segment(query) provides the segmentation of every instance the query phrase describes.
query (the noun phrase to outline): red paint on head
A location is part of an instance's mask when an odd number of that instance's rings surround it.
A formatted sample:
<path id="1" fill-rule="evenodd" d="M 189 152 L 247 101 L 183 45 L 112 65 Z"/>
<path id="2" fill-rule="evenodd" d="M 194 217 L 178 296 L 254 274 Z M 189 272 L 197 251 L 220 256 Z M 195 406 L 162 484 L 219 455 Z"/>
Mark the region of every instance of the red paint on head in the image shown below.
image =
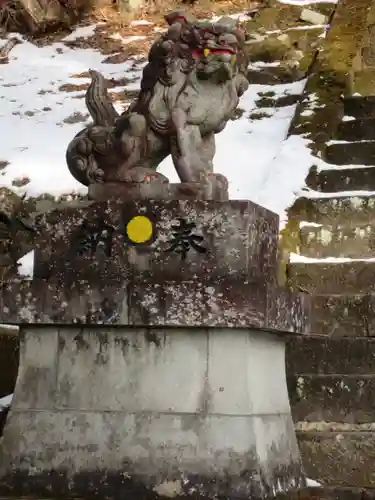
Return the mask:
<path id="1" fill-rule="evenodd" d="M 210 49 L 207 49 L 210 51 L 209 54 L 219 55 L 222 54 L 229 54 L 234 55 L 235 53 L 235 51 L 231 49 L 227 48 L 214 48 Z M 193 57 L 199 57 L 203 55 L 204 55 L 204 49 L 199 50 L 201 51 L 195 50 L 192 52 Z"/>
<path id="2" fill-rule="evenodd" d="M 181 21 L 185 21 L 183 22 L 187 23 L 187 20 L 185 16 L 181 15 L 176 15 L 176 16 L 170 19 L 170 23 L 172 24 L 172 23 L 180 20 Z"/>

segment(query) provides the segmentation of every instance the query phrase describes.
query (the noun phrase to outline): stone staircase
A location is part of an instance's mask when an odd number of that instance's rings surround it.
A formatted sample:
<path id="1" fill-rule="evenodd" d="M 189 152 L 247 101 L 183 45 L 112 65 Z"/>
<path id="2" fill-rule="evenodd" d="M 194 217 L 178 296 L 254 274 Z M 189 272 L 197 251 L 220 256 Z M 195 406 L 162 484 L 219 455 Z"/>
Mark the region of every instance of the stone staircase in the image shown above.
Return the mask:
<path id="1" fill-rule="evenodd" d="M 370 318 L 373 313 L 372 306 L 372 295 L 375 289 L 375 127 L 373 130 L 373 140 L 369 142 L 371 126 L 375 122 L 374 118 L 369 117 L 363 118 L 355 116 L 356 109 L 363 110 L 364 99 L 360 97 L 351 97 L 343 100 L 344 110 L 350 109 L 353 113 L 354 120 L 340 122 L 332 141 L 338 140 L 346 142 L 327 145 L 324 161 L 331 164 L 333 168 L 310 172 L 306 182 L 307 186 L 314 190 L 312 198 L 298 198 L 289 211 L 290 217 L 300 224 L 298 254 L 309 258 L 334 260 L 293 263 L 290 267 L 290 274 L 293 280 L 314 296 L 313 333 L 337 335 L 338 317 L 347 318 L 346 329 L 341 326 L 340 335 L 352 335 L 353 321 L 358 322 L 358 314 L 350 321 L 351 315 L 357 310 L 361 310 L 362 324 L 366 323 L 366 329 L 361 328 L 362 335 L 372 335 Z M 346 168 L 336 169 L 346 157 Z M 360 131 L 367 135 L 366 141 L 362 141 Z M 354 195 L 347 192 L 355 191 Z M 341 261 L 332 259 L 346 259 Z"/>
<path id="2" fill-rule="evenodd" d="M 343 0 L 339 5 L 323 52 L 307 85 L 305 98 L 297 112 L 289 134 L 306 134 L 316 160 L 307 177 L 305 190 L 288 211 L 288 223 L 281 238 L 294 242 L 294 252 L 300 255 L 288 265 L 288 276 L 291 284 L 312 295 L 312 338 L 294 341 L 289 345 L 287 356 L 291 402 L 305 468 L 308 476 L 330 486 L 375 488 L 375 337 L 375 290 L 375 83 L 372 89 L 368 86 L 358 96 L 358 85 L 363 75 L 375 71 L 375 59 L 363 56 L 373 48 L 367 27 L 374 22 L 374 2 L 358 2 L 357 21 L 361 27 L 350 42 L 350 29 L 346 19 L 352 2 Z M 340 64 L 332 58 L 332 51 L 338 40 L 343 40 L 343 49 L 346 53 L 347 75 Z M 315 92 L 319 100 L 310 119 L 306 120 L 307 97 Z"/>

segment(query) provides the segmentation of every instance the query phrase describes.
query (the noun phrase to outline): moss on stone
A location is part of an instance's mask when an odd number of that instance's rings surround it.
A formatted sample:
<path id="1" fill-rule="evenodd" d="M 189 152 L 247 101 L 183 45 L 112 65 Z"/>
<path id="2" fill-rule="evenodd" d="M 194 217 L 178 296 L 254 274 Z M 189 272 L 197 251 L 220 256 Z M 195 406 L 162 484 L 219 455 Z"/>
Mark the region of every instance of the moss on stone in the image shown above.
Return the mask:
<path id="1" fill-rule="evenodd" d="M 337 5 L 336 3 L 330 3 L 326 2 L 328 3 L 314 3 L 308 4 L 307 8 L 314 10 L 328 17 L 332 14 Z"/>
<path id="2" fill-rule="evenodd" d="M 253 31 L 259 31 L 260 28 L 267 31 L 278 30 L 282 30 L 303 23 L 299 20 L 302 9 L 301 7 L 287 4 L 278 3 L 259 10 L 252 20 L 248 21 L 245 25 L 245 29 L 251 33 Z"/>
<path id="3" fill-rule="evenodd" d="M 277 279 L 279 286 L 286 286 L 290 287 L 292 286 L 288 278 L 288 271 L 289 257 L 290 253 L 299 253 L 299 249 L 301 244 L 300 237 L 299 223 L 293 219 L 290 219 L 285 226 L 280 232 L 278 247 L 279 266 L 278 268 Z"/>
<path id="4" fill-rule="evenodd" d="M 253 121 L 258 120 L 260 120 L 266 118 L 270 118 L 272 115 L 265 112 L 255 111 L 249 115 L 249 119 Z"/>
<path id="5" fill-rule="evenodd" d="M 359 72 L 357 72 L 352 75 L 353 77 L 351 81 L 351 93 L 357 93 L 363 95 L 361 96 L 366 96 L 375 95 L 375 68 L 367 68 Z"/>
<path id="6" fill-rule="evenodd" d="M 300 243 L 299 223 L 292 218 L 287 222 L 285 227 L 280 231 L 280 246 L 283 250 L 289 253 L 293 252 L 294 254 L 299 252 Z"/>
<path id="7" fill-rule="evenodd" d="M 275 36 L 271 36 L 261 41 L 257 42 L 246 45 L 245 49 L 246 53 L 249 58 L 250 62 L 261 61 L 266 63 L 270 63 L 281 60 L 287 57 L 291 47 L 291 44 L 286 42 L 285 40 L 281 40 Z"/>
<path id="8" fill-rule="evenodd" d="M 372 0 L 360 0 L 354 4 L 349 0 L 342 0 L 338 6 L 333 19 L 332 26 L 329 31 L 323 47 L 315 61 L 312 73 L 306 85 L 305 94 L 306 98 L 297 109 L 295 118 L 290 129 L 290 133 L 305 134 L 312 141 L 311 148 L 316 154 L 324 149 L 326 142 L 331 139 L 332 135 L 343 115 L 342 102 L 342 96 L 352 92 L 352 87 L 350 71 L 361 45 L 366 26 L 369 10 L 372 4 Z M 311 104 L 307 98 L 312 95 L 316 96 L 312 115 L 307 118 L 302 114 L 307 108 L 311 110 Z"/>
<path id="9" fill-rule="evenodd" d="M 296 5 L 285 4 L 280 2 L 268 2 L 268 6 L 259 10 L 259 11 L 253 18 L 245 24 L 245 29 L 249 32 L 257 31 L 261 30 L 266 31 L 280 30 L 282 31 L 295 26 L 310 26 L 310 24 L 303 21 L 300 18 L 303 7 Z M 307 6 L 308 9 L 316 11 L 328 17 L 331 15 L 336 6 L 336 3 L 329 3 L 325 4 L 319 3 L 312 3 Z"/>

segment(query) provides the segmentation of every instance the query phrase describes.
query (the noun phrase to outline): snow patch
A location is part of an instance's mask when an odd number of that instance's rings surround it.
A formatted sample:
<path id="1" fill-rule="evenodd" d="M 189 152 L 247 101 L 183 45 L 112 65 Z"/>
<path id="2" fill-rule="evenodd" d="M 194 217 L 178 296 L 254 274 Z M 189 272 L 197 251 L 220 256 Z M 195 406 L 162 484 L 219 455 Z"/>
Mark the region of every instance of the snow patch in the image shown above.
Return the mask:
<path id="1" fill-rule="evenodd" d="M 290 263 L 307 263 L 330 264 L 338 264 L 350 262 L 375 262 L 375 258 L 363 258 L 355 259 L 357 258 L 339 257 L 335 257 L 317 258 L 307 257 L 294 253 L 290 253 Z"/>
<path id="2" fill-rule="evenodd" d="M 18 271 L 19 275 L 25 278 L 26 279 L 32 279 L 34 274 L 34 250 L 32 250 L 21 258 L 19 259 L 17 263 L 19 264 Z"/>
<path id="3" fill-rule="evenodd" d="M 314 4 L 321 3 L 330 3 L 334 4 L 338 3 L 338 0 L 278 0 L 280 3 L 292 5 L 303 6 L 308 5 L 314 3 Z"/>
<path id="4" fill-rule="evenodd" d="M 306 478 L 307 486 L 310 487 L 318 487 L 322 486 L 321 483 L 317 482 L 317 481 L 310 478 Z"/>
<path id="5" fill-rule="evenodd" d="M 241 13 L 237 13 L 224 16 L 223 15 L 217 16 L 213 16 L 211 19 L 212 22 L 216 22 L 218 21 L 223 17 L 230 17 L 230 18 L 238 20 L 239 22 L 243 22 L 248 20 L 252 18 L 251 17 L 248 13 L 249 12 L 239 12 Z"/>
<path id="6" fill-rule="evenodd" d="M 87 26 L 79 27 L 76 29 L 70 34 L 62 39 L 64 42 L 67 41 L 74 41 L 80 38 L 89 38 L 95 34 L 95 32 L 96 28 L 105 23 L 98 23 L 91 25 Z"/>
<path id="7" fill-rule="evenodd" d="M 7 409 L 11 404 L 13 398 L 13 394 L 11 394 L 4 397 L 0 398 L 0 412 L 3 410 Z"/>
<path id="8" fill-rule="evenodd" d="M 299 223 L 299 227 L 301 228 L 308 227 L 322 227 L 322 224 L 318 224 L 318 223 L 302 221 L 302 222 Z"/>
<path id="9" fill-rule="evenodd" d="M 123 36 L 118 33 L 115 33 L 111 35 L 111 38 L 115 40 L 119 40 L 124 44 L 133 43 L 131 42 L 142 40 L 144 40 L 148 37 L 141 35 Z"/>
<path id="10" fill-rule="evenodd" d="M 298 195 L 311 199 L 328 199 L 332 198 L 335 199 L 337 198 L 352 197 L 362 198 L 367 197 L 375 197 L 375 191 L 358 190 L 352 191 L 345 191 L 324 193 L 317 191 L 311 190 L 307 190 L 305 187 L 303 191 L 298 192 Z"/>
<path id="11" fill-rule="evenodd" d="M 134 20 L 129 23 L 133 26 L 152 25 L 155 23 L 145 20 Z"/>

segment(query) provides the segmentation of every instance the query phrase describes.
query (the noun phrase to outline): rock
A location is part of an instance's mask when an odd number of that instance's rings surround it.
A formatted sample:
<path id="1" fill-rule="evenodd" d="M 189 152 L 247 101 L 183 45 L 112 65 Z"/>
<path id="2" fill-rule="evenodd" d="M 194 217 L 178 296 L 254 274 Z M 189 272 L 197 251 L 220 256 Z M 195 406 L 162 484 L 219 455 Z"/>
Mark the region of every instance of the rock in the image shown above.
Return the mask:
<path id="1" fill-rule="evenodd" d="M 359 96 L 350 96 L 346 97 L 343 101 L 344 107 L 344 111 L 345 115 L 352 116 L 356 118 L 371 118 L 375 117 L 375 96 L 370 95 L 365 97 Z"/>
<path id="2" fill-rule="evenodd" d="M 282 43 L 288 46 L 292 45 L 291 44 L 290 38 L 288 34 L 284 33 L 277 37 L 277 41 L 278 40 Z"/>
<path id="3" fill-rule="evenodd" d="M 0 212 L 4 214 L 8 217 L 10 217 L 18 210 L 20 206 L 22 201 L 20 197 L 15 193 L 7 188 L 3 187 L 0 190 Z"/>
<path id="4" fill-rule="evenodd" d="M 316 25 L 327 24 L 328 20 L 327 17 L 322 14 L 310 9 L 303 9 L 300 16 L 300 20 Z"/>

